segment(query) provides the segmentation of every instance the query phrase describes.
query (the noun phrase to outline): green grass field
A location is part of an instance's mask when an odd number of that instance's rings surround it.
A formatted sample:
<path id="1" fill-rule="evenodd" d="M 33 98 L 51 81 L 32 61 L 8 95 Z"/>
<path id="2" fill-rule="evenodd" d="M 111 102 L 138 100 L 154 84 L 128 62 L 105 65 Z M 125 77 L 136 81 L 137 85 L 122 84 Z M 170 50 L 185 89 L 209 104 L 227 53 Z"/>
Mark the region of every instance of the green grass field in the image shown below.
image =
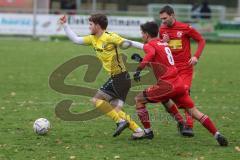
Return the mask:
<path id="1" fill-rule="evenodd" d="M 89 102 L 90 97 L 74 96 L 58 93 L 49 87 L 48 80 L 51 73 L 61 64 L 74 57 L 85 54 L 90 54 L 95 55 L 93 49 L 75 45 L 68 41 L 56 42 L 44 42 L 16 39 L 8 40 L 0 39 L 0 112 L 0 160 L 38 160 L 42 159 L 47 160 L 64 160 L 71 159 L 82 160 L 87 159 L 106 160 L 119 159 L 126 160 L 130 159 L 143 160 L 150 159 L 183 160 L 235 160 L 240 159 L 240 153 L 237 147 L 240 147 L 240 141 L 239 137 L 240 129 L 239 125 L 240 103 L 240 93 L 239 89 L 240 83 L 239 61 L 240 57 L 240 46 L 228 44 L 207 44 L 203 54 L 197 67 L 192 89 L 192 96 L 200 110 L 209 115 L 223 134 L 228 138 L 230 143 L 227 148 L 219 147 L 215 140 L 201 125 L 196 122 L 194 130 L 195 134 L 195 138 L 184 138 L 178 135 L 175 122 L 169 118 L 162 106 L 158 105 L 148 107 L 151 115 L 155 115 L 152 121 L 155 137 L 151 142 L 151 140 L 135 141 L 129 140 L 131 133 L 129 130 L 124 131 L 119 137 L 113 139 L 112 134 L 115 128 L 115 124 L 107 117 L 103 116 L 94 120 L 83 122 L 66 122 L 56 117 L 54 109 L 56 104 L 63 99 L 73 99 L 75 103 L 71 110 L 75 113 L 91 110 L 93 106 Z M 105 80 L 106 73 L 102 73 L 98 78 L 98 82 L 90 83 L 82 82 L 83 74 L 86 68 L 80 68 L 70 74 L 66 81 L 67 83 L 78 85 L 84 84 L 96 88 L 100 87 Z M 44 117 L 50 120 L 52 128 L 49 134 L 45 136 L 37 136 L 33 131 L 32 126 L 34 121 L 39 117 Z M 126 106 L 124 110 L 134 116 L 135 111 L 134 106 Z M 125 53 L 133 53 L 133 49 L 122 51 Z"/>

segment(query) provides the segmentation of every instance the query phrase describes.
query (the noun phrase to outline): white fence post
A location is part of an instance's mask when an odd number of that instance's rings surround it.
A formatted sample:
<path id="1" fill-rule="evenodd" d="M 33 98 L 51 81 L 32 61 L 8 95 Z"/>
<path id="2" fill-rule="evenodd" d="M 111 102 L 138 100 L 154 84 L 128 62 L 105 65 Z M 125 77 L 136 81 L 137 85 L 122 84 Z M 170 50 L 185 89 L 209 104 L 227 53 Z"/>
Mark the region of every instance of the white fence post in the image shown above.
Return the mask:
<path id="1" fill-rule="evenodd" d="M 33 0 L 33 37 L 34 39 L 37 38 L 36 32 L 38 31 L 36 31 L 37 19 L 37 0 Z"/>

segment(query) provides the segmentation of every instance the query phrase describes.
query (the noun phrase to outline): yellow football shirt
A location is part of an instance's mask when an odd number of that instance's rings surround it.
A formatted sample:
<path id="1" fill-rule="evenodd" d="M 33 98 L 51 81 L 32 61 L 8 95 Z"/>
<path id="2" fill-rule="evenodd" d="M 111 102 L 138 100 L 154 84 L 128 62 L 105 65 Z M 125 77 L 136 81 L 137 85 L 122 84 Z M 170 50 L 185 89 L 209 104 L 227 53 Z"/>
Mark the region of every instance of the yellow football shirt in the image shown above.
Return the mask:
<path id="1" fill-rule="evenodd" d="M 100 37 L 97 37 L 93 35 L 83 36 L 84 44 L 91 45 L 92 45 L 94 49 L 96 52 L 97 57 L 99 58 L 102 63 L 105 70 L 111 75 L 115 75 L 120 73 L 126 71 L 126 68 L 123 62 L 122 57 L 118 50 L 118 47 L 125 39 L 116 34 L 117 33 L 109 32 L 105 31 Z"/>

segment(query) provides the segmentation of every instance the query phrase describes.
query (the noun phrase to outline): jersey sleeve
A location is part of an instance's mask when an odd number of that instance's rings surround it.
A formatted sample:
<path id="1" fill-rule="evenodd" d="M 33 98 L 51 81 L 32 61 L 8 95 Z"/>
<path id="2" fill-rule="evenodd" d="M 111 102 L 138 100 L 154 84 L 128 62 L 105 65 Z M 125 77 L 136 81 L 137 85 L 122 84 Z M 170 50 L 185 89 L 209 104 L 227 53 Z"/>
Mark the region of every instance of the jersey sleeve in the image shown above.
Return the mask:
<path id="1" fill-rule="evenodd" d="M 151 46 L 147 44 L 145 44 L 143 48 L 145 53 L 145 55 L 142 61 L 139 66 L 139 68 L 144 69 L 146 65 L 147 65 L 151 62 L 152 62 L 153 59 L 155 55 L 155 49 Z"/>
<path id="2" fill-rule="evenodd" d="M 189 24 L 188 29 L 188 36 L 190 37 L 198 43 L 198 46 L 196 51 L 194 55 L 196 57 L 199 59 L 205 46 L 205 40 L 199 32 L 191 26 Z"/>
<path id="3" fill-rule="evenodd" d="M 90 35 L 86 35 L 88 36 L 83 36 L 83 43 L 87 45 L 91 45 L 92 43 L 92 36 Z"/>
<path id="4" fill-rule="evenodd" d="M 116 45 L 118 46 L 123 43 L 124 40 L 125 42 L 125 39 L 120 36 L 119 35 L 115 33 L 111 33 L 111 42 Z"/>
<path id="5" fill-rule="evenodd" d="M 84 38 L 79 36 L 74 32 L 72 30 L 68 25 L 69 24 L 64 24 L 63 27 L 66 34 L 70 40 L 77 44 L 84 44 L 83 39 Z"/>

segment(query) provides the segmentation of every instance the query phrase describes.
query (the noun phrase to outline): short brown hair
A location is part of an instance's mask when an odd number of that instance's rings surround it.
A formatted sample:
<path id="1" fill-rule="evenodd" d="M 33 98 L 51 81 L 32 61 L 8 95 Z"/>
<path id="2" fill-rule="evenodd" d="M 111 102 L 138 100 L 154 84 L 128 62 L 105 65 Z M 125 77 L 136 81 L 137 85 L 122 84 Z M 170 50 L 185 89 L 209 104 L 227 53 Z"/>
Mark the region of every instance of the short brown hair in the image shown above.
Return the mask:
<path id="1" fill-rule="evenodd" d="M 95 23 L 93 24 L 98 24 L 101 28 L 105 30 L 107 28 L 108 24 L 108 20 L 106 15 L 99 13 L 97 14 L 92 14 L 89 18 L 88 20 L 91 22 Z"/>
<path id="2" fill-rule="evenodd" d="M 142 32 L 147 33 L 153 38 L 158 36 L 158 30 L 159 28 L 156 22 L 152 21 L 151 22 L 147 22 L 143 24 L 140 25 L 140 27 L 142 31 Z"/>
<path id="3" fill-rule="evenodd" d="M 174 14 L 174 10 L 171 6 L 167 5 L 162 8 L 160 10 L 159 14 L 166 13 L 169 15 L 170 15 Z"/>

